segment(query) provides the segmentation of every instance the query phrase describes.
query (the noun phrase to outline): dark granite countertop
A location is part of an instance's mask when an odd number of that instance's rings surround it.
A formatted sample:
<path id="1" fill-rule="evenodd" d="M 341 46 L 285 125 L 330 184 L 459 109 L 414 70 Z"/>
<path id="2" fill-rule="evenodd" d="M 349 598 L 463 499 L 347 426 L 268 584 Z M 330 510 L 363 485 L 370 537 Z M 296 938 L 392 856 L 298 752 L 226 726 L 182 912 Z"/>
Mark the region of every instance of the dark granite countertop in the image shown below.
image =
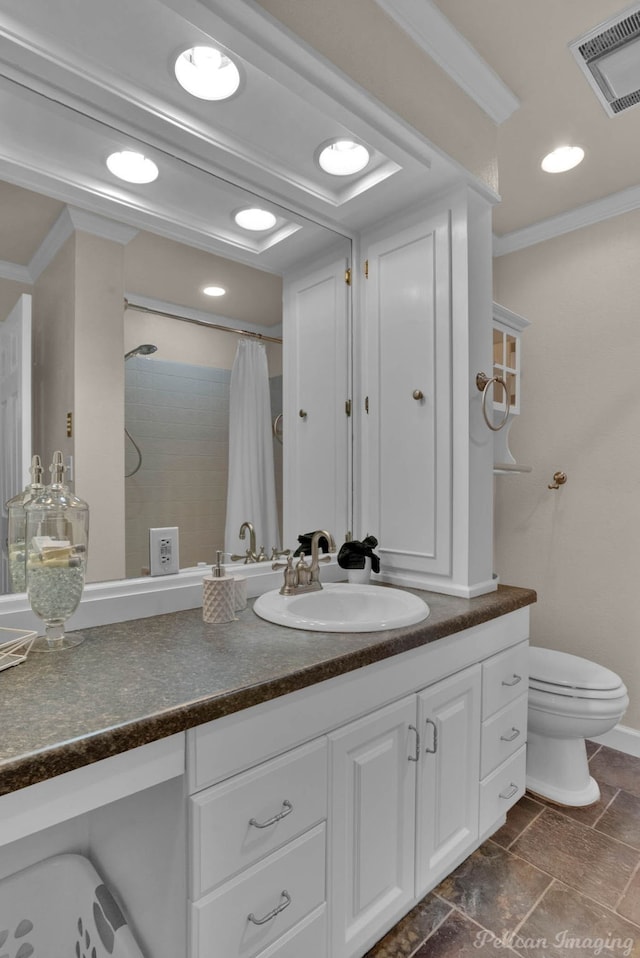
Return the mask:
<path id="1" fill-rule="evenodd" d="M 25 662 L 0 673 L 0 791 L 1 795 L 361 667 L 469 628 L 535 602 L 535 591 L 502 585 L 497 591 L 471 600 L 428 592 L 417 592 L 430 606 L 430 616 L 418 625 L 380 632 L 340 634 L 303 631 L 273 625 L 255 616 L 250 603 L 233 624 L 204 624 L 200 608 L 83 630 L 86 641 L 72 649 L 55 653 L 31 652 Z"/>

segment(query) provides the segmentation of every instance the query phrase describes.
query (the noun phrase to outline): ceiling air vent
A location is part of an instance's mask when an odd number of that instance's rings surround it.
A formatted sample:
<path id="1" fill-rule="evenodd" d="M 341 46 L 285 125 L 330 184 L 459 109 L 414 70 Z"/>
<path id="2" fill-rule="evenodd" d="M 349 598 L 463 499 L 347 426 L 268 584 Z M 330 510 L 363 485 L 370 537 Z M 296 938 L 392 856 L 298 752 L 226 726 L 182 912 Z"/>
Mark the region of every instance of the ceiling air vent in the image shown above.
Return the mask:
<path id="1" fill-rule="evenodd" d="M 569 45 L 571 50 L 609 116 L 615 116 L 640 102 L 640 3 L 612 18 Z"/>

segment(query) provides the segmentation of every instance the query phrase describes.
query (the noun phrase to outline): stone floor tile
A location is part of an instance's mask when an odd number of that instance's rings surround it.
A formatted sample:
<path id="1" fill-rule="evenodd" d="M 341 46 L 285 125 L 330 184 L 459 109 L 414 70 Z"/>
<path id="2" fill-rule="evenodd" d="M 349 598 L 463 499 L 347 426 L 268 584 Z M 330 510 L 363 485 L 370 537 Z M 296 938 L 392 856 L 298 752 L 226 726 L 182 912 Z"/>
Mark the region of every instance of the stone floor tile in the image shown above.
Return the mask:
<path id="1" fill-rule="evenodd" d="M 445 920 L 415 954 L 413 958 L 474 958 L 480 956 L 496 958 L 503 955 L 507 958 L 515 958 L 514 953 L 496 940 L 492 933 L 480 927 L 458 912 L 454 910 L 449 917 Z"/>
<path id="2" fill-rule="evenodd" d="M 586 739 L 585 742 L 587 754 L 589 761 L 593 755 L 602 747 L 600 743 Z"/>
<path id="3" fill-rule="evenodd" d="M 505 930 L 511 930 L 519 924 L 551 881 L 550 877 L 520 858 L 516 857 L 492 842 L 486 842 L 437 887 L 436 892 L 471 918 L 500 937 Z"/>
<path id="4" fill-rule="evenodd" d="M 612 958 L 640 958 L 640 929 L 605 907 L 581 895 L 575 890 L 559 882 L 554 882 L 546 892 L 531 914 L 519 929 L 517 934 L 510 943 L 514 949 L 525 958 Z"/>
<path id="5" fill-rule="evenodd" d="M 640 872 L 636 872 L 616 910 L 622 915 L 640 926 Z M 638 935 L 640 941 L 640 928 L 638 928 Z"/>
<path id="6" fill-rule="evenodd" d="M 382 939 L 363 958 L 408 958 L 413 955 L 416 949 L 452 911 L 452 906 L 437 896 L 429 895 L 421 901 Z"/>
<path id="7" fill-rule="evenodd" d="M 620 790 L 595 827 L 600 831 L 632 846 L 640 849 L 640 798 L 627 792 Z"/>
<path id="8" fill-rule="evenodd" d="M 506 848 L 512 843 L 543 809 L 541 803 L 526 794 L 509 810 L 505 824 L 491 836 L 491 840 Z"/>
<path id="9" fill-rule="evenodd" d="M 640 859 L 640 852 L 627 846 L 548 807 L 543 812 L 511 847 L 511 852 L 522 857 L 535 866 L 599 902 L 612 908 L 623 891 Z"/>
<path id="10" fill-rule="evenodd" d="M 603 746 L 590 760 L 590 770 L 593 777 L 600 783 L 606 783 L 622 789 L 640 798 L 640 758 Z"/>
<path id="11" fill-rule="evenodd" d="M 594 825 L 603 813 L 618 791 L 617 787 L 604 783 L 600 783 L 600 797 L 598 801 L 587 806 L 577 807 L 562 806 L 543 798 L 539 796 L 532 795 L 537 801 L 569 817 L 586 825 Z"/>

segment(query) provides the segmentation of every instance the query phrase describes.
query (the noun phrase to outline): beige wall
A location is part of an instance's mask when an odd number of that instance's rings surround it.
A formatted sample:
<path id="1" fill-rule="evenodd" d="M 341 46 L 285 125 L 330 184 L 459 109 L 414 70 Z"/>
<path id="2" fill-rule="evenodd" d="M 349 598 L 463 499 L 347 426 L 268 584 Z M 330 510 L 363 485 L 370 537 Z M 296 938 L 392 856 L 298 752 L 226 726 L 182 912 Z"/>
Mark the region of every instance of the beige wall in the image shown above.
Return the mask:
<path id="1" fill-rule="evenodd" d="M 631 703 L 623 724 L 640 730 L 640 398 L 637 391 L 640 378 L 640 270 L 638 266 L 640 212 L 632 212 L 494 260 L 496 301 L 529 319 L 532 324 L 523 335 L 522 413 L 511 429 L 511 449 L 517 461 L 534 466 L 530 475 L 496 477 L 496 523 L 495 568 L 502 582 L 532 587 L 538 591 L 538 602 L 532 613 L 532 643 L 582 655 L 618 671 L 629 688 Z M 556 469 L 566 471 L 569 481 L 556 492 L 547 488 Z"/>
<path id="2" fill-rule="evenodd" d="M 450 77 L 389 18 L 373 0 L 258 0 L 260 5 L 398 115 L 406 120 L 438 147 L 460 163 L 494 190 L 498 192 L 497 141 L 498 126 L 453 82 Z"/>
<path id="3" fill-rule="evenodd" d="M 80 231 L 70 237 L 35 283 L 33 308 L 34 350 L 34 451 L 41 455 L 45 466 L 44 482 L 50 479 L 47 468 L 56 449 L 73 458 L 73 491 L 88 502 L 90 509 L 90 540 L 87 581 L 100 581 L 124 577 L 124 450 L 123 435 L 124 413 L 123 330 L 123 274 L 121 245 Z M 73 413 L 73 437 L 66 437 L 66 413 Z"/>
<path id="4" fill-rule="evenodd" d="M 88 574 L 89 582 L 121 578 L 125 575 L 124 523 L 124 427 L 123 248 L 121 244 L 79 231 L 76 235 L 76 272 L 74 433 L 75 447 L 75 492 L 92 506 Z"/>
<path id="5" fill-rule="evenodd" d="M 72 235 L 39 277 L 33 289 L 33 399 L 34 422 L 33 453 L 41 456 L 45 470 L 43 482 L 51 481 L 48 469 L 54 450 L 61 450 L 65 457 L 73 454 L 73 440 L 66 437 L 66 414 L 74 408 L 74 349 L 75 285 L 76 263 L 75 258 L 76 240 Z"/>

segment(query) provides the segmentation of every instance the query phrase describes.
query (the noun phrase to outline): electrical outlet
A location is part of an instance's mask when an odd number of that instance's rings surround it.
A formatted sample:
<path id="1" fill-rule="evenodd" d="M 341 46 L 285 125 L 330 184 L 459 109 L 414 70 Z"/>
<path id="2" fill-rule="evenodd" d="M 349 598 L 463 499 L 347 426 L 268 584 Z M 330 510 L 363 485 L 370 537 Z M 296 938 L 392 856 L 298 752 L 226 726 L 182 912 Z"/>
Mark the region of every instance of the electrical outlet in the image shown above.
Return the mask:
<path id="1" fill-rule="evenodd" d="M 179 573 L 179 539 L 177 527 L 166 527 L 164 528 L 150 528 L 149 533 L 150 571 L 151 576 Z"/>

